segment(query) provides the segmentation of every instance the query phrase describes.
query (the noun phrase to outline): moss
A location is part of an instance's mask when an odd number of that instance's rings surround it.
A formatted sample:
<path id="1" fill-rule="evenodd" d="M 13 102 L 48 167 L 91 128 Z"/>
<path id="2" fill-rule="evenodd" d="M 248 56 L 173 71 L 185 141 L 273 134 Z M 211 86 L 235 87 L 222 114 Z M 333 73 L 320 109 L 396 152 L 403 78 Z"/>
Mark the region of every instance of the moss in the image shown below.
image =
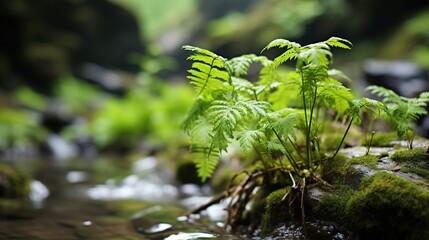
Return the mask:
<path id="1" fill-rule="evenodd" d="M 287 201 L 282 199 L 285 195 L 291 191 L 291 187 L 285 187 L 272 192 L 266 197 L 265 202 L 265 210 L 262 217 L 261 228 L 262 235 L 266 235 L 270 233 L 274 229 L 279 226 L 279 224 L 283 223 L 290 219 L 290 215 L 286 214 L 289 210 L 289 205 Z"/>
<path id="2" fill-rule="evenodd" d="M 327 221 L 331 221 L 341 223 L 343 223 L 347 221 L 346 209 L 347 203 L 351 197 L 355 193 L 349 186 L 345 185 L 335 185 L 333 191 L 325 195 L 317 205 L 312 209 L 311 215 L 318 219 Z"/>
<path id="3" fill-rule="evenodd" d="M 363 180 L 359 191 L 351 197 L 347 204 L 346 215 L 349 216 L 348 224 L 359 236 L 362 239 L 429 239 L 429 209 L 429 193 L 417 187 L 411 183 L 390 173 L 384 172 L 378 172 L 378 173 Z"/>
<path id="4" fill-rule="evenodd" d="M 321 173 L 322 179 L 329 182 L 340 181 L 344 178 L 347 170 L 349 166 L 347 157 L 346 156 L 342 154 L 338 154 L 337 156 L 331 159 L 323 161 L 321 167 Z"/>
<path id="5" fill-rule="evenodd" d="M 404 150 L 396 151 L 391 157 L 392 160 L 403 164 L 401 168 L 401 172 L 405 172 L 408 173 L 408 172 L 416 174 L 425 178 L 429 178 L 429 154 L 427 154 L 425 150 L 419 149 L 416 149 L 412 150 Z"/>
<path id="6" fill-rule="evenodd" d="M 20 173 L 15 169 L 8 165 L 0 164 L 0 198 L 18 198 L 22 197 L 27 196 L 30 190 L 30 179 Z"/>
<path id="7" fill-rule="evenodd" d="M 363 165 L 373 169 L 376 168 L 376 165 L 378 161 L 379 157 L 374 155 L 362 155 L 364 156 L 354 157 L 350 160 L 350 163 L 351 165 L 356 164 Z"/>
<path id="8" fill-rule="evenodd" d="M 399 150 L 392 154 L 391 159 L 397 162 L 414 162 L 429 161 L 429 154 L 426 153 L 425 150 L 419 149 L 414 149 L 412 150 Z"/>

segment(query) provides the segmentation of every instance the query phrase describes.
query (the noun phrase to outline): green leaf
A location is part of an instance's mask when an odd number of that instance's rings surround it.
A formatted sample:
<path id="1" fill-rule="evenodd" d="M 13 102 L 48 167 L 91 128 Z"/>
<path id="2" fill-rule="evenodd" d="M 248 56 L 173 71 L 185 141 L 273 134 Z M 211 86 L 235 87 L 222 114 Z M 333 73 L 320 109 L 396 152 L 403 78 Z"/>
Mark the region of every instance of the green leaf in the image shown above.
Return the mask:
<path id="1" fill-rule="evenodd" d="M 198 175 L 201 179 L 203 183 L 204 182 L 213 175 L 213 173 L 219 161 L 220 155 L 219 157 L 219 153 L 220 152 L 215 149 L 213 149 L 199 145 L 192 145 L 190 150 L 194 155 L 195 157 L 194 162 L 196 166 Z"/>
<path id="2" fill-rule="evenodd" d="M 331 37 L 325 42 L 330 46 L 337 47 L 347 49 L 351 49 L 352 43 L 349 41 L 348 40 L 337 37 Z"/>
<path id="3" fill-rule="evenodd" d="M 194 85 L 198 92 L 198 96 L 203 95 L 210 95 L 210 92 L 219 89 L 225 89 L 225 83 L 230 83 L 230 74 L 227 69 L 226 63 L 226 59 L 210 51 L 196 47 L 187 45 L 182 47 L 185 50 L 192 51 L 194 54 L 187 59 L 193 61 L 192 67 L 188 71 L 189 75 L 187 77 L 192 85 Z"/>
<path id="4" fill-rule="evenodd" d="M 255 148 L 253 147 L 259 145 L 261 141 L 262 142 L 266 141 L 265 134 L 264 132 L 258 129 L 256 130 L 243 130 L 237 133 L 237 139 L 242 149 L 245 153 L 248 153 Z"/>

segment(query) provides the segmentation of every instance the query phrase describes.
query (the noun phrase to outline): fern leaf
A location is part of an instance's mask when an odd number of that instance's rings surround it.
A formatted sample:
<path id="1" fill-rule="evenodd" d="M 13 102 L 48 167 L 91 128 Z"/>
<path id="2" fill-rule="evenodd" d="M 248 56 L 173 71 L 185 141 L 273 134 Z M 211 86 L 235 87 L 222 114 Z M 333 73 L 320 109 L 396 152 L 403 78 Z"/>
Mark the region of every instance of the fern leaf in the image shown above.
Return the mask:
<path id="1" fill-rule="evenodd" d="M 241 101 L 237 102 L 237 106 L 242 106 L 246 108 L 249 111 L 256 117 L 260 116 L 261 117 L 267 117 L 267 110 L 271 108 L 271 104 L 267 102 L 263 101 L 251 100 L 247 100 L 249 101 Z"/>
<path id="2" fill-rule="evenodd" d="M 253 60 L 252 60 L 255 55 L 253 54 L 249 55 L 245 55 L 228 60 L 228 64 L 230 64 L 230 67 L 232 70 L 233 75 L 238 77 L 239 76 L 247 74 L 249 68 Z"/>
<path id="3" fill-rule="evenodd" d="M 202 117 L 195 121 L 194 126 L 189 132 L 190 140 L 191 138 L 191 143 L 193 143 L 205 146 L 210 146 L 212 142 L 213 138 L 213 127 L 205 117 Z"/>
<path id="4" fill-rule="evenodd" d="M 213 137 L 212 147 L 217 148 L 221 151 L 226 151 L 227 147 L 230 142 L 230 139 L 233 138 L 233 133 L 236 127 L 238 122 L 246 113 L 246 109 L 241 106 L 237 106 L 232 102 L 221 100 L 214 100 L 211 106 L 208 110 L 208 116 L 213 127 L 214 136 Z"/>
<path id="5" fill-rule="evenodd" d="M 301 118 L 300 114 L 294 109 L 286 108 L 279 111 L 274 112 L 269 114 L 271 119 L 268 128 L 271 129 L 275 130 L 279 135 L 285 137 L 290 136 L 288 137 L 296 138 L 295 128 L 298 122 L 299 122 Z"/>
<path id="6" fill-rule="evenodd" d="M 349 89 L 345 87 L 338 81 L 332 78 L 328 78 L 325 82 L 319 83 L 319 97 L 324 101 L 325 105 L 337 111 L 337 114 L 340 116 L 344 115 L 348 110 L 352 104 L 353 96 Z"/>
<path id="7" fill-rule="evenodd" d="M 182 123 L 182 128 L 183 128 L 185 132 L 189 134 L 189 132 L 194 126 L 195 121 L 197 121 L 204 113 L 208 108 L 210 106 L 209 102 L 205 101 L 201 98 L 197 98 L 194 103 L 194 104 L 188 112 L 187 115 Z"/>
<path id="8" fill-rule="evenodd" d="M 263 51 L 276 47 L 281 48 L 288 47 L 286 48 L 298 49 L 302 46 L 301 45 L 297 43 L 284 39 L 276 39 L 272 41 L 260 52 L 265 52 Z"/>
<path id="9" fill-rule="evenodd" d="M 348 40 L 337 37 L 332 37 L 325 41 L 329 46 L 337 47 L 345 49 L 351 49 L 352 43 L 349 41 Z"/>
<path id="10" fill-rule="evenodd" d="M 265 138 L 264 132 L 260 130 L 243 130 L 237 133 L 237 140 L 238 140 L 241 147 L 244 152 L 247 153 L 251 152 L 252 149 L 261 142 L 266 141 Z"/>
<path id="11" fill-rule="evenodd" d="M 200 48 L 187 45 L 182 47 L 185 50 L 191 51 L 194 53 L 187 59 L 193 61 L 193 63 L 190 70 L 188 70 L 189 75 L 187 77 L 192 85 L 194 85 L 198 92 L 198 96 L 203 95 L 212 91 L 216 89 L 221 89 L 225 88 L 224 82 L 230 82 L 230 75 L 227 69 L 226 61 L 223 57 L 219 56 L 212 52 L 205 49 Z"/>
<path id="12" fill-rule="evenodd" d="M 192 145 L 190 150 L 194 155 L 195 157 L 194 162 L 196 166 L 198 175 L 201 179 L 203 183 L 204 182 L 213 175 L 213 173 L 219 161 L 220 156 L 219 155 L 219 151 L 206 147 L 199 145 Z"/>

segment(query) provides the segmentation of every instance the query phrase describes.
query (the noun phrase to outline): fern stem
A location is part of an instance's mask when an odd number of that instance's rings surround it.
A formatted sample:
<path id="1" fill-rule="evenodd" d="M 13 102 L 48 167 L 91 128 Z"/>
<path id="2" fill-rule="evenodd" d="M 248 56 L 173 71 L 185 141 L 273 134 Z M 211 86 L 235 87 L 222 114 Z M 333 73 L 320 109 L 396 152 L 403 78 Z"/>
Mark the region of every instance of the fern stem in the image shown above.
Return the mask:
<path id="1" fill-rule="evenodd" d="M 286 153 L 285 155 L 288 159 L 292 166 L 294 170 L 298 173 L 299 168 L 296 162 L 293 158 L 292 155 L 287 148 L 286 145 L 279 135 L 275 129 L 273 129 L 273 131 L 277 138 L 279 140 L 283 147 Z"/>
<path id="2" fill-rule="evenodd" d="M 305 123 L 306 133 L 306 149 L 307 165 L 309 160 L 310 157 L 309 138 L 310 131 L 309 127 L 309 123 L 307 113 L 307 107 L 305 95 L 304 84 L 304 77 L 301 67 L 299 70 L 301 75 L 302 93 L 302 97 L 304 112 Z"/>
<path id="3" fill-rule="evenodd" d="M 311 129 L 313 117 L 314 109 L 316 104 L 317 92 L 317 86 L 316 84 L 314 91 L 314 95 L 312 101 L 313 99 L 311 106 L 309 123 L 307 135 L 306 140 L 307 144 L 306 149 L 307 147 L 307 164 L 309 169 L 313 168 L 312 167 L 312 157 L 313 157 L 311 153 Z"/>
<path id="4" fill-rule="evenodd" d="M 350 121 L 344 134 L 334 154 L 331 158 L 331 159 L 335 157 L 338 153 L 341 148 L 342 144 L 343 144 L 346 137 L 352 125 L 354 118 L 355 117 L 351 117 Z"/>

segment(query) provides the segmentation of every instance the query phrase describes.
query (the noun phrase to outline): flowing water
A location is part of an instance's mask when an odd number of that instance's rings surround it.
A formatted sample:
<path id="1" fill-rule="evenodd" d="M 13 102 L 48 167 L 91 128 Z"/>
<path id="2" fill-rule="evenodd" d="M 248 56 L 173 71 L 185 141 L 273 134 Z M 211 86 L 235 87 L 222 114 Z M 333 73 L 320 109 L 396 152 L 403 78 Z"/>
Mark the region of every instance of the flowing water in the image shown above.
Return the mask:
<path id="1" fill-rule="evenodd" d="M 149 239 L 153 240 L 162 239 L 172 240 L 203 239 L 262 239 L 256 235 L 252 238 L 233 235 L 225 231 L 223 223 L 226 216 L 225 206 L 221 204 L 212 206 L 205 211 L 203 215 L 184 217 L 187 211 L 207 202 L 210 198 L 210 189 L 189 184 L 179 185 L 174 182 L 173 174 L 168 170 L 154 157 L 145 157 L 131 162 L 115 157 L 105 158 L 99 157 L 95 159 L 56 160 L 52 159 L 27 160 L 14 160 L 11 164 L 33 178 L 32 187 L 29 199 L 10 201 L 0 205 L 0 239 L 56 239 L 60 240 L 85 239 Z M 310 223 L 309 228 L 322 237 L 316 239 L 348 239 L 345 235 L 337 231 L 334 226 L 328 223 Z M 298 226 L 291 225 L 277 229 L 271 237 L 264 239 L 305 239 Z"/>
<path id="2" fill-rule="evenodd" d="M 183 217 L 189 207 L 193 207 L 203 203 L 209 198 L 202 188 L 192 185 L 175 185 L 171 173 L 159 166 L 159 160 L 153 157 L 146 157 L 129 164 L 118 158 L 78 159 L 68 160 L 38 159 L 15 160 L 9 163 L 33 178 L 29 199 L 8 201 L 1 204 L 0 221 L 0 239 L 167 239 L 171 240 L 188 239 L 240 239 L 225 232 L 222 223 L 225 213 L 221 207 L 214 207 L 210 209 L 211 213 L 204 219 L 190 219 Z"/>

